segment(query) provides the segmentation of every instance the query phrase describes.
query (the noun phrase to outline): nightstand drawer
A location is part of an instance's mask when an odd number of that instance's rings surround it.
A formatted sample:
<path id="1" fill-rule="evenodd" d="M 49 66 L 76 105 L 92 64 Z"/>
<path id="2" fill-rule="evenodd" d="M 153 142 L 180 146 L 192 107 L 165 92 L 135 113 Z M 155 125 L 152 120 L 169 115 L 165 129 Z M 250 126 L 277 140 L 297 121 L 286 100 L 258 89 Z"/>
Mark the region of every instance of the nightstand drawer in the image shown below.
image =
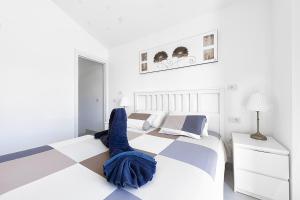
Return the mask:
<path id="1" fill-rule="evenodd" d="M 282 180 L 257 174 L 242 170 L 237 170 L 233 173 L 235 173 L 235 180 L 236 190 L 239 192 L 246 193 L 246 194 L 254 196 L 261 199 L 283 200 L 288 200 L 289 198 L 289 182 L 287 181 Z"/>
<path id="2" fill-rule="evenodd" d="M 289 178 L 289 160 L 288 156 L 262 152 L 253 150 L 251 149 L 246 149 L 235 146 L 234 149 L 234 164 L 236 169 L 243 169 L 261 174 L 266 175 L 277 178 L 288 180 Z"/>

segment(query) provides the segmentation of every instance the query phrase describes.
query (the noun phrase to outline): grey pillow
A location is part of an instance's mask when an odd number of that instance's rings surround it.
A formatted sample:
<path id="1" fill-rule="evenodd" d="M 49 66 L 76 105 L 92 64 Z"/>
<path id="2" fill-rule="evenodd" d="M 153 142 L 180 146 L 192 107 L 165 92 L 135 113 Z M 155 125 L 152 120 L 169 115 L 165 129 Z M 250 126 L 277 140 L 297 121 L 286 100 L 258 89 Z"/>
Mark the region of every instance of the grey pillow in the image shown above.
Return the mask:
<path id="1" fill-rule="evenodd" d="M 147 121 L 145 121 L 142 128 L 143 128 L 144 131 L 146 131 L 150 129 L 151 127 L 150 123 Z"/>

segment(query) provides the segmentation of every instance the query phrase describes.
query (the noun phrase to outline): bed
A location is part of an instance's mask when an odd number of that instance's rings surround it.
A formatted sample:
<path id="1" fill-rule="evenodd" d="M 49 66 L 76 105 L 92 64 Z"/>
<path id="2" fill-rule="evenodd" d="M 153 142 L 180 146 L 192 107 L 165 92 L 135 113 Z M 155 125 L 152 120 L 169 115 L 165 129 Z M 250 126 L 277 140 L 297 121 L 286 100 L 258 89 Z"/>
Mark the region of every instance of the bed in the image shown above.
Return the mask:
<path id="1" fill-rule="evenodd" d="M 131 130 L 127 132 L 130 145 L 134 148 L 154 157 L 157 162 L 157 170 L 153 180 L 139 189 L 119 189 L 107 182 L 103 175 L 102 166 L 105 160 L 109 158 L 108 150 L 101 142 L 88 135 L 8 155 L 0 156 L 0 200 L 22 199 L 27 200 L 44 199 L 68 199 L 77 200 L 81 199 L 98 200 L 103 199 L 110 200 L 133 199 L 184 199 L 219 200 L 223 199 L 223 193 L 224 171 L 226 159 L 226 155 L 222 138 L 223 134 L 222 119 L 222 93 L 218 90 L 195 90 L 197 91 L 163 92 L 143 92 L 135 93 L 135 111 L 145 111 L 166 110 L 172 112 L 192 112 L 203 113 L 208 116 L 210 125 L 209 130 L 209 136 L 198 140 L 181 136 L 168 135 L 159 133 L 159 129 L 144 133 Z"/>

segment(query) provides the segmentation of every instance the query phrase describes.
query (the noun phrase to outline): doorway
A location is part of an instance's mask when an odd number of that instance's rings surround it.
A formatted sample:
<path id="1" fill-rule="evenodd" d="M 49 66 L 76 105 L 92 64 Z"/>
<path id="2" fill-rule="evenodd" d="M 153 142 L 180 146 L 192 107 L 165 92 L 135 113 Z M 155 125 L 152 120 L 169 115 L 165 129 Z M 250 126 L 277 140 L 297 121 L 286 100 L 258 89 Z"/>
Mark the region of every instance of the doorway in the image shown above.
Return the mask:
<path id="1" fill-rule="evenodd" d="M 105 116 L 106 107 L 105 102 L 105 70 L 105 63 L 94 59 L 89 58 L 86 56 L 77 55 L 76 65 L 77 65 L 75 72 L 77 71 L 77 85 L 78 86 L 75 92 L 77 97 L 75 101 L 75 107 L 77 105 L 77 109 L 75 108 L 75 137 L 80 136 L 92 134 L 104 130 Z"/>

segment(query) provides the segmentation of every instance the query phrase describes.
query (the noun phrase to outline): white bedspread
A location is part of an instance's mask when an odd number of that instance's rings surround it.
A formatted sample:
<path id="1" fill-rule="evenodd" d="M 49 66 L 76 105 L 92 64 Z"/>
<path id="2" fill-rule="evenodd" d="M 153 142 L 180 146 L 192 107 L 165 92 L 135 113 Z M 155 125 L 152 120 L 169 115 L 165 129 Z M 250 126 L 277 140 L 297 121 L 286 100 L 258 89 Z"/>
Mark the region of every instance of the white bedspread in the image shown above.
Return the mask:
<path id="1" fill-rule="evenodd" d="M 156 200 L 160 199 L 171 200 L 223 200 L 223 192 L 224 170 L 226 157 L 223 142 L 215 136 L 211 136 L 205 137 L 199 140 L 183 137 L 166 136 L 153 131 L 148 134 L 128 131 L 129 144 L 134 148 L 150 155 L 154 157 L 157 162 L 157 170 L 152 181 L 138 189 L 119 189 L 107 182 L 103 174 L 102 168 L 103 162 L 109 158 L 108 149 L 102 144 L 100 140 L 96 140 L 91 136 L 85 136 L 18 153 L 0 157 L 0 200 L 41 200 L 67 199 L 78 200 L 98 200 L 102 199 L 111 200 L 135 199 Z"/>

